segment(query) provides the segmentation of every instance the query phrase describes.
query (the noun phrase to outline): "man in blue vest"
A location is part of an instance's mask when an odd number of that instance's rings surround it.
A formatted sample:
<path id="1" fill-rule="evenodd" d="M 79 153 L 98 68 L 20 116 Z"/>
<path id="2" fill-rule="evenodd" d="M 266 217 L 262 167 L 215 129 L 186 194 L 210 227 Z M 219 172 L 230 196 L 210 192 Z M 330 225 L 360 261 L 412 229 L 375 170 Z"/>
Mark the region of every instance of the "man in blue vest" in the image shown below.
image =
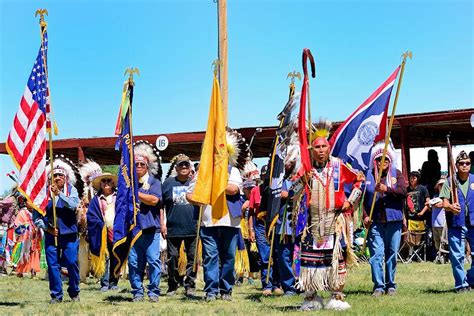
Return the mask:
<path id="1" fill-rule="evenodd" d="M 403 215 L 402 211 L 404 201 L 407 195 L 405 183 L 401 171 L 396 168 L 394 164 L 395 158 L 395 153 L 389 149 L 382 167 L 383 143 L 378 143 L 372 150 L 372 157 L 371 157 L 373 168 L 368 170 L 366 177 L 366 193 L 364 201 L 364 224 L 370 227 L 368 235 L 368 246 L 370 254 L 370 260 L 372 279 L 374 286 L 372 296 L 379 297 L 385 294 L 392 296 L 396 294 L 395 272 L 396 272 L 397 255 L 400 245 Z M 372 218 L 369 216 L 374 194 L 378 194 L 373 211 Z M 381 175 L 380 182 L 377 183 L 379 169 L 381 168 Z M 384 262 L 385 264 L 385 274 L 384 271 Z"/>
<path id="2" fill-rule="evenodd" d="M 137 141 L 134 145 L 134 155 L 136 171 L 139 184 L 138 197 L 140 201 L 140 210 L 137 216 L 137 220 L 141 233 L 130 251 L 128 260 L 129 274 L 129 279 L 131 284 L 133 299 L 134 302 L 140 302 L 144 300 L 144 293 L 143 280 L 145 273 L 145 267 L 148 262 L 149 274 L 148 296 L 151 302 L 158 302 L 160 291 L 161 266 L 160 253 L 160 243 L 161 233 L 165 228 L 160 225 L 163 221 L 163 213 L 161 209 L 160 201 L 162 197 L 161 179 L 161 167 L 158 152 L 154 146 L 145 141 Z"/>
<path id="3" fill-rule="evenodd" d="M 79 281 L 78 250 L 79 244 L 76 214 L 76 208 L 80 202 L 77 189 L 74 187 L 76 180 L 70 161 L 62 158 L 56 158 L 53 163 L 52 183 L 50 187 L 50 200 L 46 209 L 46 216 L 35 223 L 45 231 L 45 250 L 48 267 L 49 285 L 51 298 L 50 303 L 54 304 L 62 302 L 63 298 L 63 293 L 61 275 L 61 265 L 64 265 L 68 271 L 69 282 L 68 293 L 73 302 L 79 301 Z M 53 207 L 53 196 L 56 209 L 56 226 L 54 226 Z"/>
<path id="4" fill-rule="evenodd" d="M 446 218 L 448 230 L 449 255 L 455 281 L 455 291 L 459 293 L 469 291 L 474 287 L 474 268 L 471 262 L 471 267 L 467 272 L 464 270 L 465 248 L 466 238 L 471 246 L 471 258 L 474 259 L 474 255 L 472 251 L 474 244 L 474 175 L 470 174 L 471 160 L 465 151 L 461 151 L 456 159 L 456 164 L 457 172 L 455 181 L 458 201 L 453 200 L 450 184 L 450 179 L 443 184 L 440 195 L 443 200 L 443 206 L 446 212 Z"/>

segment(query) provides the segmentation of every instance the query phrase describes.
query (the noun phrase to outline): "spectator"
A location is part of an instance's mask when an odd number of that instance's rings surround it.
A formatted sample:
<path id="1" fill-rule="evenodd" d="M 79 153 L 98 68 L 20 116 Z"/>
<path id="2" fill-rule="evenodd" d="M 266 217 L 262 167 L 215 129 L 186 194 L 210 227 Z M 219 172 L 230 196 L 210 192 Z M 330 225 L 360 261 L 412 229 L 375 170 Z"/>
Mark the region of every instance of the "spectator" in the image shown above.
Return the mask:
<path id="1" fill-rule="evenodd" d="M 436 183 L 441 176 L 441 166 L 438 160 L 439 160 L 437 152 L 433 149 L 428 150 L 428 160 L 423 163 L 421 171 L 421 179 L 419 179 L 419 183 L 426 186 L 430 195 L 433 196 L 434 192 L 434 187 Z"/>
<path id="2" fill-rule="evenodd" d="M 447 262 L 446 254 L 449 253 L 441 248 L 441 242 L 444 230 L 446 225 L 445 210 L 444 211 L 442 200 L 439 202 L 432 206 L 432 224 L 433 242 L 436 253 L 437 251 L 436 263 L 443 263 Z M 439 198 L 441 188 L 446 181 L 446 179 L 442 178 L 438 180 L 435 186 L 435 194 L 433 199 Z"/>
<path id="3" fill-rule="evenodd" d="M 409 207 L 406 215 L 409 220 L 420 221 L 424 221 L 429 217 L 425 215 L 429 210 L 429 206 L 425 204 L 430 201 L 430 196 L 428 191 L 425 186 L 421 185 L 419 181 L 421 176 L 418 171 L 411 171 L 409 178 L 409 185 L 407 189 L 407 193 L 413 205 L 413 208 Z"/>

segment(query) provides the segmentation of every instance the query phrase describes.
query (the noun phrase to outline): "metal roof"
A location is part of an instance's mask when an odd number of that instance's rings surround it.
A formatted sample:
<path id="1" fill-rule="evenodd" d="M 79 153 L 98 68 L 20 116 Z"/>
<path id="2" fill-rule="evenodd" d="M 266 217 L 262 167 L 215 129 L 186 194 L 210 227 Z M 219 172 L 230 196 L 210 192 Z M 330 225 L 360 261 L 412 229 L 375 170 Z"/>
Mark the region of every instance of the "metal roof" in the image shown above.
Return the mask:
<path id="1" fill-rule="evenodd" d="M 392 132 L 392 139 L 396 148 L 400 148 L 404 137 L 404 145 L 410 148 L 445 146 L 447 133 L 451 132 L 450 138 L 452 145 L 474 144 L 474 129 L 470 124 L 470 117 L 474 112 L 474 108 L 434 112 L 396 115 Z M 114 148 L 116 137 L 96 137 L 92 138 L 77 138 L 53 140 L 54 154 L 63 154 L 75 161 L 90 157 L 100 164 L 105 165 L 118 164 L 120 159 L 119 154 Z M 189 132 L 149 135 L 135 135 L 134 140 L 144 139 L 154 144 L 157 137 L 161 135 L 167 136 L 169 143 L 168 148 L 162 152 L 163 162 L 167 162 L 175 155 L 179 153 L 185 153 L 193 160 L 199 160 L 202 142 L 205 135 L 205 131 Z M 254 157 L 269 157 L 272 145 L 275 136 L 276 126 L 259 127 L 263 130 L 256 135 L 252 147 Z M 245 127 L 237 129 L 246 139 L 250 140 L 257 127 Z M 6 154 L 5 143 L 0 143 L 0 154 Z M 334 124 L 334 130 L 342 123 L 338 122 Z"/>

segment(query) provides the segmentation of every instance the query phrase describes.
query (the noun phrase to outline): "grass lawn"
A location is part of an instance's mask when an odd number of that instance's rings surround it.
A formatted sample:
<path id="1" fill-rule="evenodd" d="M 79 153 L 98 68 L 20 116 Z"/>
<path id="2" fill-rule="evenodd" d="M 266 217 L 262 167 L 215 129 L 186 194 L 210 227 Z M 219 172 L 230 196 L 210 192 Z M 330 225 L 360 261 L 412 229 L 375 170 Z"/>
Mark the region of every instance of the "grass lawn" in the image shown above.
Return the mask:
<path id="1" fill-rule="evenodd" d="M 174 297 L 161 297 L 158 303 L 143 302 L 132 304 L 128 280 L 122 280 L 119 284 L 123 291 L 100 293 L 98 284 L 91 278 L 88 285 L 81 284 L 81 303 L 71 303 L 66 293 L 64 304 L 49 305 L 49 290 L 47 281 L 10 276 L 0 278 L 0 315 L 13 314 L 71 314 L 94 315 L 143 314 L 200 315 L 218 314 L 227 315 L 244 315 L 302 314 L 297 310 L 302 300 L 300 296 L 262 298 L 260 289 L 246 284 L 234 287 L 233 302 L 216 301 L 207 304 L 203 299 L 203 282 L 198 282 L 198 298 L 191 300 L 184 299 L 181 291 Z M 371 298 L 372 285 L 369 266 L 365 263 L 350 271 L 345 291 L 348 301 L 353 307 L 348 311 L 342 312 L 321 311 L 317 314 L 330 315 L 337 314 L 360 315 L 474 315 L 474 291 L 457 295 L 452 290 L 454 283 L 450 265 L 438 265 L 431 263 L 414 263 L 406 265 L 399 263 L 397 272 L 398 295 L 394 297 Z M 162 282 L 162 292 L 166 292 L 166 282 Z M 324 292 L 323 297 L 326 301 L 329 294 Z"/>

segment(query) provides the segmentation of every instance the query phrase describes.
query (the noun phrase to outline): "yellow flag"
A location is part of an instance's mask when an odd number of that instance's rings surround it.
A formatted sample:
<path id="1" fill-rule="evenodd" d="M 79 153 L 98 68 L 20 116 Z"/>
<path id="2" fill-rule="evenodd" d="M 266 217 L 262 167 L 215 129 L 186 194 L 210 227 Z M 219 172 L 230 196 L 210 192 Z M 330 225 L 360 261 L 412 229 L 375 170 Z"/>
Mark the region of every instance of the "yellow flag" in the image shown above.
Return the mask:
<path id="1" fill-rule="evenodd" d="M 225 194 L 225 190 L 228 180 L 228 158 L 226 138 L 226 124 L 224 120 L 219 84 L 215 76 L 214 77 L 207 128 L 204 141 L 203 143 L 197 180 L 193 194 L 193 200 L 198 203 L 212 205 L 212 217 L 214 222 L 225 216 L 228 212 Z"/>

